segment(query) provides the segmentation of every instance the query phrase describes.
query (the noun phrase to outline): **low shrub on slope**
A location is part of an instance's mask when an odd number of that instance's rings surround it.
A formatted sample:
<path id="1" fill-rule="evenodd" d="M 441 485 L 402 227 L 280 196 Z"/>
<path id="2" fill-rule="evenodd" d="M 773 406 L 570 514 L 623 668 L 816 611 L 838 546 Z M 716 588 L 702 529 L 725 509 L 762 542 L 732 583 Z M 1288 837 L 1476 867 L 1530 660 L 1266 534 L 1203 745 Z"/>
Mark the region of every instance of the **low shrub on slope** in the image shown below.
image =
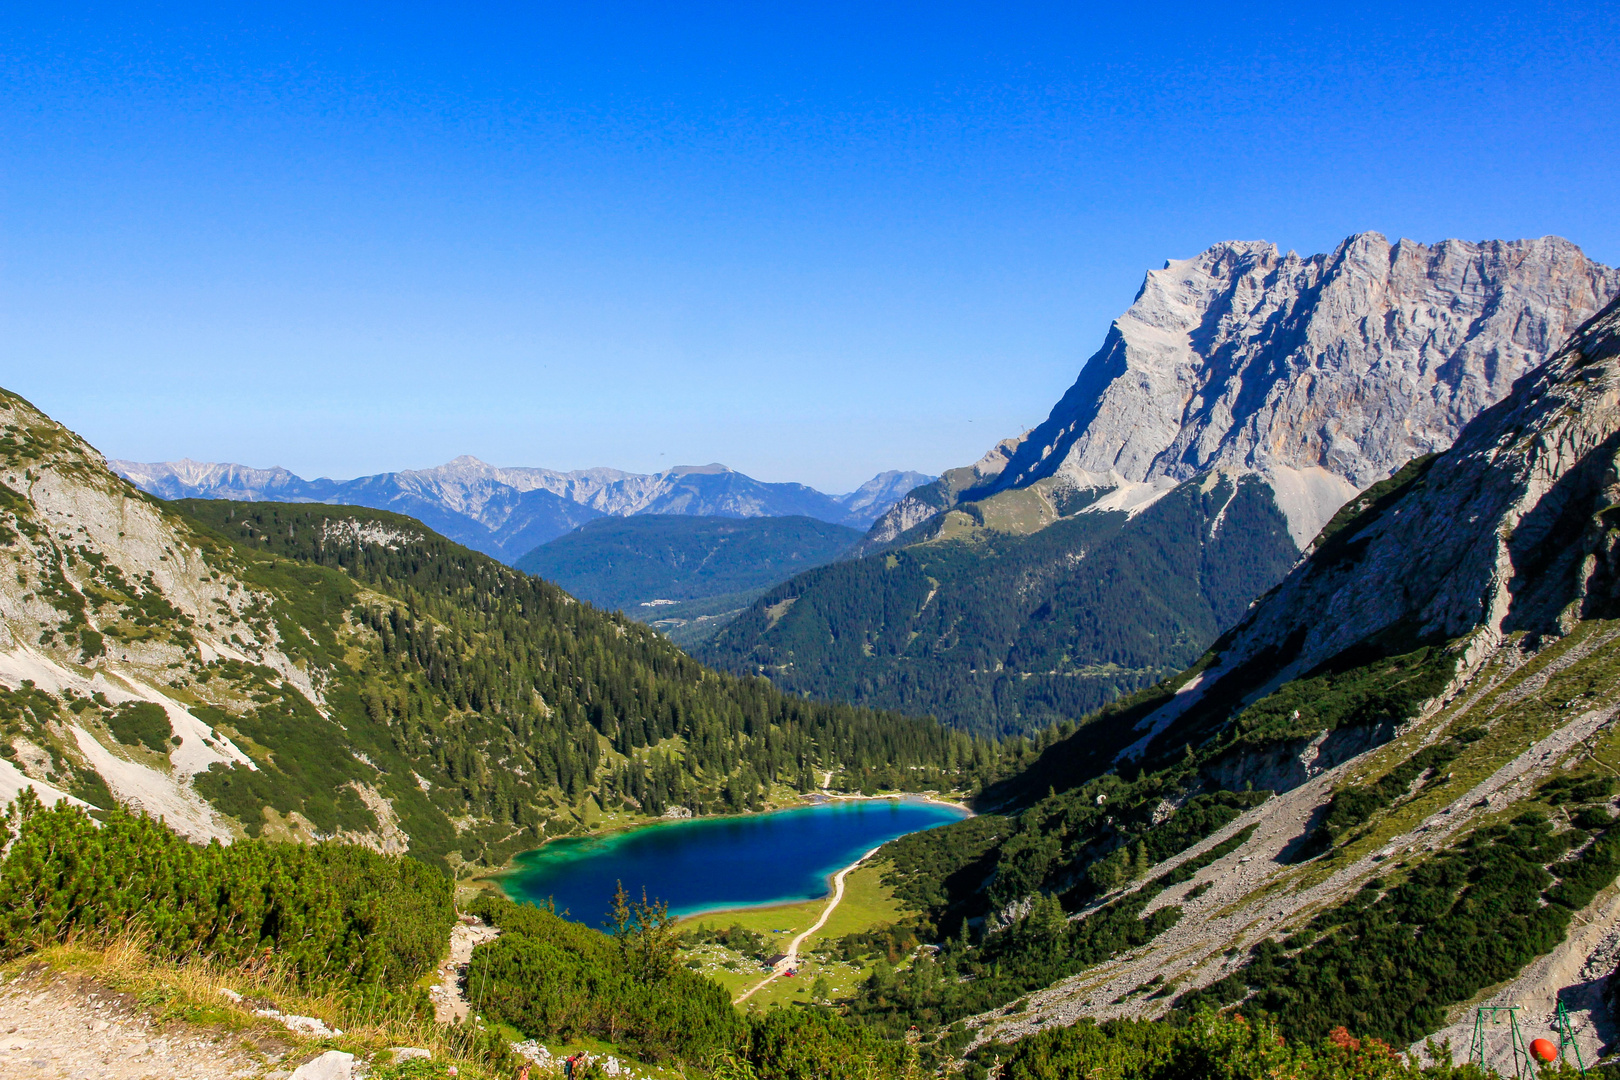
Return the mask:
<path id="1" fill-rule="evenodd" d="M 0 866 L 0 957 L 13 958 L 45 945 L 86 938 L 109 938 L 127 930 L 146 936 L 153 951 L 170 960 L 197 957 L 225 964 L 272 961 L 309 987 L 402 989 L 432 969 L 444 948 L 453 918 L 450 880 L 421 862 L 342 844 L 301 845 L 250 840 L 199 847 L 180 838 L 159 821 L 115 807 L 101 825 L 67 802 L 45 809 L 26 788 L 10 809 L 2 831 L 12 844 Z"/>

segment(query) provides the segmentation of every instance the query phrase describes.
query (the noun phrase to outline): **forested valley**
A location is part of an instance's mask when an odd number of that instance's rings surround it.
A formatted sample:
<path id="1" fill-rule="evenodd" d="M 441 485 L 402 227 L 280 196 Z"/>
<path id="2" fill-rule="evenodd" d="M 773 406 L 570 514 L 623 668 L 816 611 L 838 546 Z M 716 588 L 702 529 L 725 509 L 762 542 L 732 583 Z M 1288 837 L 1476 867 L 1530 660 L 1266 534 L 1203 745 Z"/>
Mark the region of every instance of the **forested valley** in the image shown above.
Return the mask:
<path id="1" fill-rule="evenodd" d="M 951 727 L 991 736 L 1032 735 L 1067 719 L 1071 722 L 1122 695 L 1152 684 L 1190 664 L 1241 615 L 1251 600 L 1279 581 L 1299 555 L 1268 489 L 1252 480 L 1185 483 L 1140 514 L 1088 511 L 1084 492 L 1061 504 L 1066 516 L 1040 528 L 1007 528 L 991 507 L 968 503 L 907 533 L 893 550 L 806 571 L 769 590 L 694 653 L 726 671 L 765 674 L 786 690 L 828 700 L 936 716 Z"/>
<path id="2" fill-rule="evenodd" d="M 196 500 L 173 505 L 240 563 L 247 579 L 279 596 L 271 610 L 292 650 L 335 673 L 326 697 L 361 722 L 366 752 L 396 763 L 389 777 L 442 776 L 427 800 L 451 816 L 473 814 L 497 850 L 463 855 L 494 860 L 552 834 L 541 823 L 567 821 L 552 810 L 584 804 L 656 817 L 675 807 L 699 814 L 759 809 L 773 790 L 810 791 L 830 781 L 840 791 L 977 789 L 999 777 L 1005 759 L 1040 749 L 1034 742 L 1006 746 L 946 729 L 932 721 L 786 695 L 763 678 L 740 678 L 709 671 L 645 626 L 574 600 L 559 588 L 435 536 L 407 518 L 360 508 Z M 264 685 L 259 708 L 230 722 L 277 755 L 268 769 L 216 771 L 198 779 L 199 788 L 223 808 L 250 821 L 261 804 L 311 812 L 332 784 L 333 756 L 317 735 L 323 724 L 306 701 Z M 411 835 L 431 834 L 437 824 L 425 814 Z M 360 539 L 371 528 L 388 531 L 387 542 Z M 395 784 L 408 808 L 411 784 Z"/>

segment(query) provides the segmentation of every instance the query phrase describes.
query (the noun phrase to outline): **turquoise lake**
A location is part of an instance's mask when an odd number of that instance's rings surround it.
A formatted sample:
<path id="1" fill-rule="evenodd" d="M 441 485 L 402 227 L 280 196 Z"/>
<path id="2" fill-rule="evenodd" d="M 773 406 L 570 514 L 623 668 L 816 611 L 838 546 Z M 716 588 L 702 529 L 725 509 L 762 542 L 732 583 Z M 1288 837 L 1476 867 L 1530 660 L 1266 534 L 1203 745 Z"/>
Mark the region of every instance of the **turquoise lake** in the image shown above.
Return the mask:
<path id="1" fill-rule="evenodd" d="M 671 913 L 680 916 L 731 908 L 803 901 L 828 895 L 828 877 L 879 845 L 903 835 L 962 819 L 966 811 L 913 798 L 836 801 L 751 816 L 693 819 L 660 823 L 601 837 L 559 839 L 517 857 L 515 869 L 501 883 L 511 899 L 540 903 L 551 897 L 559 913 L 596 927 L 606 919 L 617 882 L 639 899 L 644 887 L 648 897 L 668 902 Z"/>

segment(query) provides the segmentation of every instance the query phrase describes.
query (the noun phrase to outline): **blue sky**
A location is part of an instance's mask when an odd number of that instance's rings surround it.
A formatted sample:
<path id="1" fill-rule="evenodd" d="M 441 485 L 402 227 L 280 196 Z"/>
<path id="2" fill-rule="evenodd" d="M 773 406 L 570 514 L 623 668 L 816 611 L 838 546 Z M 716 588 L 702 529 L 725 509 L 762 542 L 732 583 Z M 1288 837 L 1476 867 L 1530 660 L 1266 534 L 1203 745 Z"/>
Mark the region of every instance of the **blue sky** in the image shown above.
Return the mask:
<path id="1" fill-rule="evenodd" d="M 1224 239 L 1267 239 L 1307 254 L 1364 229 L 1426 241 L 1563 234 L 1606 263 L 1620 260 L 1614 177 L 1620 174 L 1620 5 L 681 4 L 5 6 L 0 30 L 0 384 L 25 395 L 115 457 L 227 460 L 335 477 L 434 464 L 467 452 L 498 463 L 644 470 L 718 460 L 756 476 L 845 491 L 881 468 L 950 468 L 1043 418 L 1151 268 Z"/>

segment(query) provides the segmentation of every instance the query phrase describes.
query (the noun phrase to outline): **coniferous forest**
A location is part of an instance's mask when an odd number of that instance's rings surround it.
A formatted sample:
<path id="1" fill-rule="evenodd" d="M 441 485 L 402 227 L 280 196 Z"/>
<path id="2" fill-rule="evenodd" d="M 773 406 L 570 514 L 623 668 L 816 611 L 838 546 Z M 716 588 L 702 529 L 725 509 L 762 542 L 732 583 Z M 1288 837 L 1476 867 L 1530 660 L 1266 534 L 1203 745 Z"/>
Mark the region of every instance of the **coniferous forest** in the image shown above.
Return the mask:
<path id="1" fill-rule="evenodd" d="M 245 578 L 285 600 L 264 616 L 276 620 L 288 648 L 340 673 L 327 698 L 362 721 L 346 728 L 373 759 L 391 761 L 390 776 L 435 775 L 449 779 L 425 796 L 441 814 L 422 806 L 424 794 L 399 783 L 397 805 L 428 853 L 457 844 L 440 815 L 487 817 L 482 849 L 458 840 L 463 859 L 499 859 L 544 838 L 548 808 L 585 801 L 654 816 L 680 806 L 699 814 L 756 809 L 773 784 L 807 792 L 832 775 L 834 788 L 858 791 L 982 788 L 1003 769 L 1003 747 L 920 719 L 785 695 L 763 678 L 739 678 L 706 669 L 646 626 L 576 601 L 562 590 L 429 533 L 408 518 L 366 509 L 196 500 L 172 504 L 240 564 Z M 225 662 L 225 675 L 251 684 L 257 708 L 229 723 L 276 753 L 270 771 L 219 770 L 199 778 L 198 787 L 224 809 L 252 822 L 261 804 L 301 812 L 319 822 L 342 824 L 345 806 L 329 794 L 344 781 L 342 758 L 319 738 L 321 722 L 307 701 L 250 669 Z M 359 652 L 339 646 L 339 631 L 360 628 L 367 647 Z M 391 529 L 400 539 L 388 543 L 359 540 L 361 528 Z"/>

